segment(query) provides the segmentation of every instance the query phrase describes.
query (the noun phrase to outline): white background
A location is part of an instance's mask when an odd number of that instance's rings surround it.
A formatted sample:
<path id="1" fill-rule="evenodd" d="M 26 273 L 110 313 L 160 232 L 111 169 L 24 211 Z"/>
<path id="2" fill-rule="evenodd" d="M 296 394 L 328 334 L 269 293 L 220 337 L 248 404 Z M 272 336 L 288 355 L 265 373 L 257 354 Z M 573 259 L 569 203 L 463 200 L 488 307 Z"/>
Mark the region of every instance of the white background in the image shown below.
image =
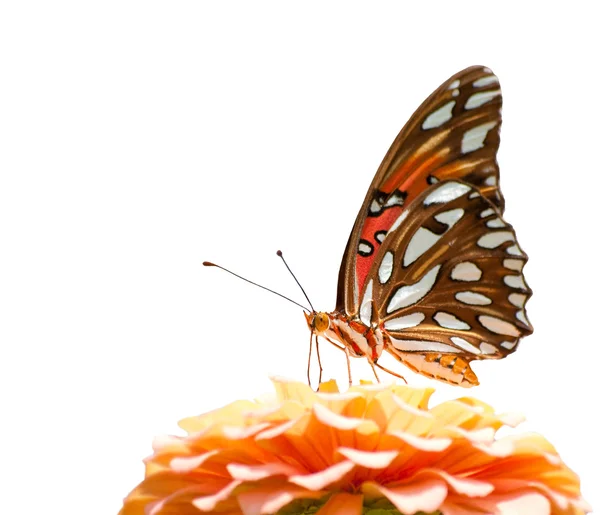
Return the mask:
<path id="1" fill-rule="evenodd" d="M 472 394 L 502 410 L 524 411 L 529 421 L 522 428 L 542 432 L 582 478 L 583 492 L 592 505 L 600 506 L 598 422 L 598 201 L 599 39 L 593 2 L 523 3 L 517 8 L 482 2 L 401 3 L 133 2 L 5 2 L 0 10 L 0 288 L 2 511 L 8 513 L 116 514 L 123 498 L 143 477 L 142 458 L 149 454 L 153 435 L 178 432 L 176 420 L 271 390 L 270 373 L 304 380 L 309 334 L 300 308 L 201 264 L 210 259 L 301 301 L 301 294 L 274 253 L 281 248 L 318 310 L 334 309 L 338 268 L 350 229 L 374 173 L 394 136 L 423 99 L 450 75 L 474 63 L 490 66 L 500 78 L 504 95 L 504 121 L 499 159 L 507 215 L 531 260 L 524 271 L 535 294 L 527 307 L 536 332 L 504 361 L 474 364 L 483 386 L 467 391 L 435 384 L 388 361 L 414 385 L 436 385 L 436 400 Z M 344 359 L 336 350 L 324 348 L 326 375 L 345 380 Z M 355 362 L 355 375 L 370 378 L 368 367 Z"/>

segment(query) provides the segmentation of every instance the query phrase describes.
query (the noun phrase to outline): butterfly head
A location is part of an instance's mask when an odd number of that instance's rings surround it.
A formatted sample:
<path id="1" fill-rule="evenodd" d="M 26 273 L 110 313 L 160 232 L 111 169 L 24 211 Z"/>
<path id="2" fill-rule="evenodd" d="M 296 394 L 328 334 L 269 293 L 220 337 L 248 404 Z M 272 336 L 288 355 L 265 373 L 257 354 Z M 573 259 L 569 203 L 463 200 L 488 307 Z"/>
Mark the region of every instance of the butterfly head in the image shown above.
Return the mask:
<path id="1" fill-rule="evenodd" d="M 304 312 L 310 330 L 318 335 L 324 333 L 329 328 L 330 322 L 330 318 L 328 314 L 323 312 L 316 312 L 308 313 Z"/>

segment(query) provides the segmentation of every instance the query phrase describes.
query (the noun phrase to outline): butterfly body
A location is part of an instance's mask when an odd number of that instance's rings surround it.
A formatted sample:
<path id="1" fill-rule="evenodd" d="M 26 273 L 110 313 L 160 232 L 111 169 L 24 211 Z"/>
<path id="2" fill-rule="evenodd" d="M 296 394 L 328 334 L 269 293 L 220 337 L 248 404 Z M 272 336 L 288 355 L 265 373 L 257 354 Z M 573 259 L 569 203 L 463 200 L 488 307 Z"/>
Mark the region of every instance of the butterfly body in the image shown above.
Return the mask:
<path id="1" fill-rule="evenodd" d="M 306 316 L 311 331 L 344 349 L 352 356 L 365 357 L 375 366 L 385 350 L 415 372 L 446 382 L 463 386 L 475 386 L 479 381 L 468 363 L 474 360 L 502 358 L 515 351 L 520 338 L 533 332 L 525 313 L 525 303 L 532 294 L 521 273 L 527 257 L 518 244 L 513 228 L 503 218 L 504 200 L 499 188 L 499 176 L 496 155 L 499 143 L 501 96 L 497 77 L 486 67 L 471 67 L 455 75 L 443 84 L 422 104 L 397 137 L 384 159 L 368 191 L 349 238 L 340 269 L 336 310 L 330 313 L 311 313 Z"/>

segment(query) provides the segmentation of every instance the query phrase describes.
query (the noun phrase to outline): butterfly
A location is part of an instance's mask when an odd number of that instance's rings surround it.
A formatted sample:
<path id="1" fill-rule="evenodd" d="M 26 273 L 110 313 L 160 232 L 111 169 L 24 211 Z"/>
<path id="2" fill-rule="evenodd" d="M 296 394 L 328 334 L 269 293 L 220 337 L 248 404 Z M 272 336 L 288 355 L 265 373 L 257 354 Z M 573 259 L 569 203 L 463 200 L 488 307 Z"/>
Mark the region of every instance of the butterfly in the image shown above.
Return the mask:
<path id="1" fill-rule="evenodd" d="M 499 170 L 496 158 L 499 142 L 502 98 L 498 79 L 488 67 L 475 66 L 463 70 L 446 81 L 425 100 L 398 135 L 385 156 L 369 188 L 348 240 L 339 272 L 336 310 L 329 313 L 313 311 L 305 314 L 312 336 L 322 337 L 346 352 L 347 356 L 366 357 L 373 368 L 378 367 L 400 377 L 377 362 L 385 351 L 415 372 L 445 382 L 466 387 L 480 384 L 469 363 L 475 360 L 503 358 L 516 350 L 520 339 L 534 331 L 525 313 L 525 305 L 532 293 L 522 273 L 527 257 L 517 242 L 514 230 L 503 218 L 504 200 L 499 187 Z"/>

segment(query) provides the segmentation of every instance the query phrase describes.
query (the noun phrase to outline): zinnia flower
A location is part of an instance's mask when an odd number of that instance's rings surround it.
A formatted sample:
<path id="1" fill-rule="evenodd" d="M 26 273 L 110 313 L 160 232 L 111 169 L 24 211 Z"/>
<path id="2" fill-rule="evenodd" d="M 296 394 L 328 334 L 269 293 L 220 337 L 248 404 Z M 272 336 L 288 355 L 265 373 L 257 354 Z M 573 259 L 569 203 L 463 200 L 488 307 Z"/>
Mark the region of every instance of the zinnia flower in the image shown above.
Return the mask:
<path id="1" fill-rule="evenodd" d="M 541 436 L 532 433 L 496 438 L 496 431 L 504 425 L 515 427 L 522 417 L 496 414 L 490 406 L 471 398 L 462 398 L 427 407 L 434 389 L 419 389 L 397 385 L 360 385 L 340 394 L 334 382 L 324 383 L 318 394 L 302 383 L 273 379 L 277 397 L 267 400 L 239 401 L 212 412 L 183 420 L 179 424 L 188 434 L 183 437 L 165 437 L 154 442 L 154 454 L 146 460 L 146 477 L 125 499 L 120 515 L 229 514 L 252 515 L 282 513 L 332 515 L 443 513 L 447 515 L 487 514 L 578 514 L 591 510 L 581 497 L 578 476 L 564 464 L 551 444 Z"/>

